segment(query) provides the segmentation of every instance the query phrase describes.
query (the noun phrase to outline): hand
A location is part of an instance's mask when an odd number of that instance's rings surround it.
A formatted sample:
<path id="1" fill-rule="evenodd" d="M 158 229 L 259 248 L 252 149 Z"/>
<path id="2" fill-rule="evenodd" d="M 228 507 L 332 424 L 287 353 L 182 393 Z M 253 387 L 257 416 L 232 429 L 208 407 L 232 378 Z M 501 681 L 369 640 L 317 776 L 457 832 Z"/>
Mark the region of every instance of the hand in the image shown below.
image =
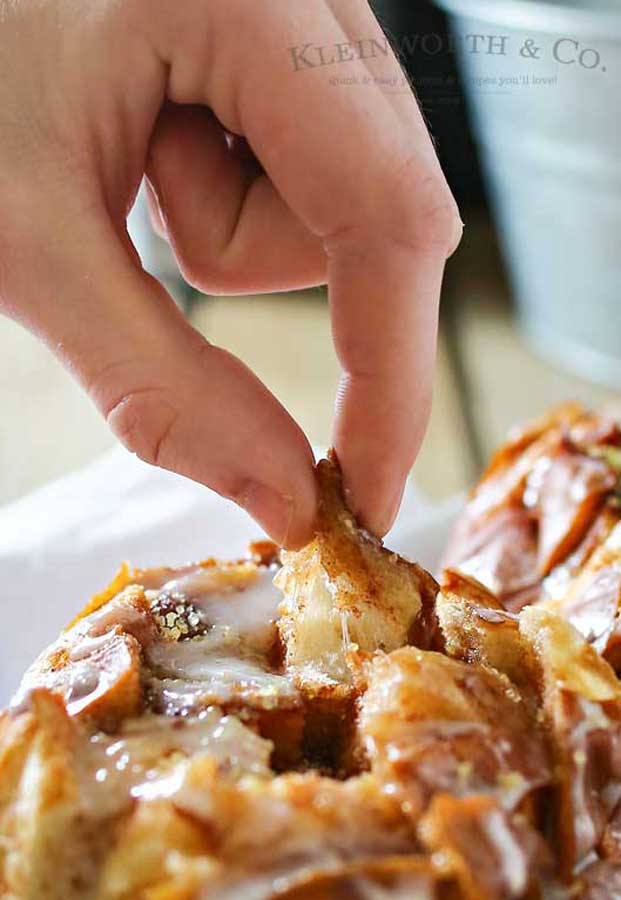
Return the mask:
<path id="1" fill-rule="evenodd" d="M 393 55 L 356 59 L 384 37 L 364 0 L 182 0 L 99 0 L 90 4 L 67 0 L 0 0 L 0 307 L 42 337 L 79 379 L 123 443 L 144 459 L 202 482 L 245 507 L 275 540 L 293 548 L 309 538 L 317 504 L 311 450 L 298 425 L 241 361 L 207 342 L 188 325 L 160 284 L 144 273 L 126 232 L 126 218 L 145 171 L 154 210 L 188 281 L 205 292 L 226 294 L 290 289 L 328 281 L 335 343 L 343 369 L 333 433 L 353 508 L 371 531 L 384 534 L 396 515 L 405 479 L 419 448 L 429 411 L 439 295 L 445 260 L 460 239 L 461 223 L 412 93 L 387 93 L 372 79 L 400 73 Z M 323 67 L 306 45 L 327 47 L 326 54 L 355 58 Z M 371 77 L 369 84 L 330 83 L 333 78 Z M 305 335 L 290 335 L 302 352 Z"/>

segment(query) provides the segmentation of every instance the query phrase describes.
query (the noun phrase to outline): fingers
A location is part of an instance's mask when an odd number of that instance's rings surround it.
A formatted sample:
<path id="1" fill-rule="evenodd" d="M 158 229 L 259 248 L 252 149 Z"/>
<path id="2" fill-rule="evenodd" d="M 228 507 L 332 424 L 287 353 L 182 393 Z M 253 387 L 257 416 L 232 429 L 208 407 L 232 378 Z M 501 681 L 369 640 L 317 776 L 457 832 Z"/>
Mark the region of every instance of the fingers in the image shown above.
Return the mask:
<path id="1" fill-rule="evenodd" d="M 442 261 L 434 254 L 417 253 L 409 246 L 386 246 L 360 242 L 358 246 L 335 249 L 331 256 L 329 278 L 333 299 L 333 326 L 335 342 L 344 371 L 339 387 L 333 433 L 333 441 L 345 471 L 350 504 L 369 531 L 382 535 L 388 531 L 398 511 L 405 482 L 422 442 L 429 417 L 435 358 L 439 295 L 442 277 Z"/>
<path id="2" fill-rule="evenodd" d="M 224 131 L 213 115 L 203 108 L 168 105 L 159 117 L 150 145 L 147 175 L 157 202 L 151 204 L 171 244 L 186 281 L 209 294 L 227 294 L 277 291 L 325 283 L 326 259 L 320 240 L 311 234 L 287 206 L 270 181 Z"/>
<path id="3" fill-rule="evenodd" d="M 231 0 L 225 8 L 213 8 L 211 70 L 235 73 L 231 81 L 215 80 L 199 67 L 194 78 L 184 68 L 184 81 L 175 77 L 175 52 L 171 50 L 171 83 L 179 102 L 206 102 L 228 129 L 245 135 L 281 197 L 326 250 L 335 343 L 344 373 L 338 400 L 334 437 L 354 508 L 370 530 L 382 533 L 390 526 L 407 473 L 414 460 L 428 417 L 440 290 L 445 261 L 458 242 L 462 226 L 414 98 L 409 98 L 410 110 L 396 109 L 373 81 L 357 88 L 346 82 L 349 75 L 361 79 L 368 71 L 347 34 L 325 3 L 292 4 L 286 0 L 276 0 L 257 17 L 251 0 Z M 252 30 L 243 26 L 251 18 Z"/>
<path id="4" fill-rule="evenodd" d="M 347 35 L 361 58 L 357 61 L 358 65 L 362 63 L 377 86 L 383 93 L 386 100 L 393 108 L 405 126 L 419 130 L 421 121 L 415 95 L 408 82 L 407 78 L 371 8 L 366 0 L 325 0 L 336 20 Z"/>
<path id="5" fill-rule="evenodd" d="M 377 255 L 374 283 L 385 286 L 386 293 L 399 290 L 399 282 L 410 280 L 413 296 L 421 299 L 405 308 L 410 317 L 395 320 L 397 334 L 390 338 L 390 322 L 385 321 L 386 299 L 378 296 L 370 309 L 362 310 L 357 302 L 348 309 L 347 298 L 353 296 L 359 267 L 355 257 L 348 265 L 347 256 L 329 269 L 332 289 L 341 281 L 348 283 L 350 288 L 342 291 L 344 302 L 334 308 L 334 328 L 337 342 L 342 341 L 344 356 L 348 353 L 349 324 L 357 316 L 367 316 L 370 334 L 384 331 L 385 340 L 363 350 L 362 358 L 353 357 L 342 380 L 337 398 L 334 441 L 347 461 L 352 506 L 358 507 L 364 521 L 366 510 L 382 510 L 381 514 L 366 519 L 367 526 L 381 535 L 388 531 L 398 511 L 403 491 L 403 482 L 421 445 L 430 411 L 437 328 L 437 307 L 441 286 L 441 267 L 422 259 L 408 274 L 408 252 L 394 288 L 390 286 L 391 272 L 399 271 L 396 264 L 383 271 L 383 256 Z M 407 131 L 418 135 L 433 168 L 435 157 L 433 148 L 420 128 L 424 125 L 415 97 L 387 40 L 366 0 L 326 0 L 333 15 L 354 45 L 361 47 L 362 62 Z M 368 425 L 366 410 L 373 392 L 377 397 L 376 406 L 381 412 L 363 447 L 350 437 L 362 434 Z M 429 336 L 414 359 L 407 344 L 399 351 L 402 334 Z M 412 379 L 422 400 L 413 417 L 403 385 Z M 382 461 L 376 468 L 373 479 L 366 477 L 366 460 L 369 454 Z M 391 438 L 403 451 L 403 457 L 389 452 Z M 427 198 L 418 197 L 421 208 L 427 200 L 433 209 L 434 196 L 432 187 Z M 382 359 L 382 348 L 390 348 L 387 357 Z M 370 360 L 377 355 L 374 367 Z"/>
<path id="6" fill-rule="evenodd" d="M 81 381 L 124 445 L 148 462 L 178 472 L 204 484 L 243 505 L 277 543 L 294 547 L 307 541 L 312 532 L 316 503 L 312 453 L 300 429 L 256 377 L 239 361 L 225 351 L 208 344 L 188 325 L 162 287 L 136 265 L 104 216 L 86 211 L 66 210 L 67 221 L 80 221 L 81 240 L 55 243 L 44 236 L 50 233 L 44 226 L 38 247 L 16 269 L 24 274 L 7 286 L 26 323 L 48 342 Z M 48 212 L 50 228 L 60 213 L 58 207 Z"/>

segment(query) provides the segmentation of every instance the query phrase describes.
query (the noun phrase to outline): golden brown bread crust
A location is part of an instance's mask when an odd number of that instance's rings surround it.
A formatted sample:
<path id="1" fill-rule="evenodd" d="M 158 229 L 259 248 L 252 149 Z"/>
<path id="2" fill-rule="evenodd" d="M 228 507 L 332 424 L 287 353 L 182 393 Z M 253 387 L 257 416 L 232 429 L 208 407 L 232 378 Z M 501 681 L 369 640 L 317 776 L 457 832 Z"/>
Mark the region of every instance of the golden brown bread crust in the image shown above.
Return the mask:
<path id="1" fill-rule="evenodd" d="M 611 654 L 612 632 L 590 643 L 558 614 L 583 614 L 588 585 L 617 564 L 614 506 L 608 493 L 610 463 L 590 454 L 596 440 L 611 441 L 612 428 L 570 406 L 520 433 L 495 459 L 467 517 L 466 532 L 510 509 L 506 524 L 531 563 L 527 578 L 511 573 L 514 609 L 556 558 L 575 543 L 572 573 L 563 585 L 568 600 L 507 612 L 507 592 L 498 597 L 459 564 L 445 573 L 440 594 L 433 578 L 359 529 L 346 508 L 335 457 L 319 465 L 321 504 L 316 538 L 280 565 L 273 545 L 255 546 L 244 560 L 141 571 L 124 568 L 30 669 L 12 708 L 0 718 L 0 898 L 19 900 L 325 900 L 387 898 L 426 900 L 540 900 L 576 897 L 613 900 L 621 857 L 621 686 L 603 656 Z M 540 531 L 524 525 L 523 491 L 542 485 L 531 469 L 560 445 L 561 453 L 589 457 L 571 469 L 587 492 L 566 517 L 571 539 L 558 527 L 541 551 Z M 565 486 L 566 460 L 547 500 L 536 494 L 544 518 Z M 483 550 L 490 530 L 475 534 Z"/>
<path id="2" fill-rule="evenodd" d="M 367 690 L 361 701 L 360 732 L 374 773 L 382 783 L 391 785 L 403 809 L 418 822 L 435 796 L 446 792 L 456 796 L 489 795 L 497 806 L 509 812 L 524 811 L 528 800 L 552 780 L 551 761 L 545 736 L 532 709 L 505 675 L 491 668 L 471 665 L 440 654 L 409 647 L 373 659 Z"/>
<path id="3" fill-rule="evenodd" d="M 446 794 L 438 794 L 420 825 L 421 837 L 426 848 L 441 857 L 441 871 L 458 882 L 463 900 L 492 900 L 504 896 L 518 896 L 534 900 L 541 900 L 552 869 L 549 851 L 540 835 L 532 829 L 520 817 L 511 817 L 488 796 L 457 797 Z"/>
<path id="4" fill-rule="evenodd" d="M 283 567 L 276 579 L 284 595 L 278 627 L 286 649 L 285 667 L 308 692 L 342 696 L 354 691 L 351 652 L 380 650 L 389 652 L 413 640 L 418 646 L 427 647 L 433 644 L 436 625 L 433 606 L 438 587 L 434 579 L 419 566 L 386 549 L 375 537 L 360 529 L 345 504 L 336 456 L 332 454 L 329 459 L 320 462 L 317 470 L 320 492 L 318 527 L 315 539 L 301 551 L 282 554 Z"/>
<path id="5" fill-rule="evenodd" d="M 444 566 L 476 578 L 499 596 L 505 608 L 514 611 L 533 601 L 554 602 L 556 611 L 568 618 L 589 639 L 599 639 L 602 653 L 613 661 L 619 641 L 617 635 L 621 589 L 621 544 L 616 527 L 621 520 L 621 417 L 611 414 L 597 415 L 572 404 L 562 407 L 519 431 L 497 454 L 472 495 L 445 554 Z M 602 544 L 614 532 L 608 556 L 594 559 L 594 570 L 577 585 L 576 580 Z"/>

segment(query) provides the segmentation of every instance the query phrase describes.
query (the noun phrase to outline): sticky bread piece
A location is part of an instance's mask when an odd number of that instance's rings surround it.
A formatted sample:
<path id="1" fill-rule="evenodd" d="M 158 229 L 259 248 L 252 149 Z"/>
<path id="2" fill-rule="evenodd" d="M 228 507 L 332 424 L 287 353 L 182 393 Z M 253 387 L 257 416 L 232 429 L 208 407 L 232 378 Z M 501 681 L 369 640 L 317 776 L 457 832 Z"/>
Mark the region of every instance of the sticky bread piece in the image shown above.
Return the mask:
<path id="1" fill-rule="evenodd" d="M 438 601 L 438 617 L 445 639 L 447 651 L 458 658 L 495 666 L 516 684 L 543 727 L 554 767 L 554 812 L 551 825 L 564 876 L 569 880 L 574 865 L 605 840 L 607 824 L 614 813 L 621 776 L 621 686 L 613 671 L 590 644 L 569 623 L 544 607 L 527 607 L 515 616 L 499 609 L 481 585 L 468 592 L 466 579 L 449 573 Z"/>
<path id="2" fill-rule="evenodd" d="M 210 563 L 184 572 L 154 571 L 143 577 L 161 637 L 145 648 L 144 657 L 146 703 L 157 712 L 175 716 L 195 715 L 212 705 L 240 716 L 274 743 L 274 762 L 279 768 L 299 762 L 303 754 L 305 710 L 301 696 L 294 682 L 282 670 L 276 620 L 280 593 L 272 583 L 276 571 L 275 554 L 262 545 L 261 553 L 253 552 L 253 558 L 233 563 Z"/>
<path id="3" fill-rule="evenodd" d="M 25 674 L 13 704 L 18 707 L 33 689 L 44 687 L 63 696 L 70 715 L 91 719 L 96 727 L 111 727 L 125 717 L 139 713 L 142 707 L 142 648 L 155 639 L 157 629 L 143 590 L 139 585 L 127 587 L 101 607 L 77 621 L 50 647 L 45 650 Z"/>
<path id="4" fill-rule="evenodd" d="M 268 778 L 247 774 L 236 779 L 223 778 L 208 755 L 191 760 L 171 802 L 160 800 L 139 804 L 116 832 L 100 874 L 97 896 L 103 900 L 129 900 L 138 896 L 169 897 L 241 898 L 247 895 L 264 900 L 284 894 L 284 885 L 301 889 L 323 881 L 332 873 L 347 872 L 347 867 L 382 858 L 403 855 L 405 864 L 417 848 L 415 832 L 396 801 L 385 793 L 380 785 L 368 774 L 341 782 L 312 772 Z"/>
<path id="5" fill-rule="evenodd" d="M 538 546 L 536 525 L 530 510 L 517 506 L 504 506 L 494 511 L 481 522 L 471 524 L 467 519 L 463 521 L 463 534 L 460 541 L 454 547 L 455 553 L 449 553 L 446 560 L 454 570 L 466 576 L 474 577 L 492 591 L 502 597 L 502 606 L 511 611 L 517 611 L 523 606 L 537 599 L 539 593 L 540 581 L 537 565 Z"/>
<path id="6" fill-rule="evenodd" d="M 422 842 L 433 854 L 432 858 L 440 871 L 456 880 L 459 886 L 459 897 L 463 900 L 541 900 L 554 894 L 548 894 L 545 886 L 551 887 L 553 874 L 549 852 L 541 836 L 520 817 L 511 815 L 488 796 L 474 796 L 459 798 L 440 793 L 434 800 L 419 829 Z"/>
<path id="7" fill-rule="evenodd" d="M 532 445 L 546 433 L 555 429 L 566 430 L 578 422 L 583 422 L 587 416 L 587 412 L 581 404 L 571 401 L 553 407 L 540 416 L 525 422 L 512 426 L 509 430 L 506 442 L 495 451 L 482 476 L 481 481 L 485 480 L 498 472 L 506 469 L 522 455 L 524 451 Z"/>
<path id="8" fill-rule="evenodd" d="M 60 695 L 38 688 L 29 695 L 28 708 L 5 719 L 0 739 L 0 896 L 49 900 L 80 900 L 91 897 L 126 896 L 116 886 L 123 880 L 115 869 L 109 879 L 106 873 L 118 835 L 127 834 L 126 868 L 147 883 L 167 882 L 169 873 L 144 861 L 153 858 L 159 833 L 162 861 L 177 849 L 193 857 L 200 848 L 202 874 L 211 860 L 213 848 L 202 830 L 178 819 L 170 800 L 183 784 L 186 773 L 195 761 L 206 763 L 220 782 L 250 774 L 257 780 L 271 777 L 269 765 L 272 746 L 235 719 L 212 708 L 199 719 L 179 719 L 146 715 L 128 721 L 113 735 L 90 731 L 82 722 L 68 715 Z"/>
<path id="9" fill-rule="evenodd" d="M 275 581 L 284 594 L 279 623 L 280 634 L 286 650 L 285 666 L 309 695 L 334 692 L 346 694 L 352 689 L 353 679 L 347 655 L 352 650 L 389 652 L 410 642 L 426 647 L 433 642 L 436 626 L 433 608 L 437 587 L 435 580 L 417 565 L 387 550 L 378 539 L 359 528 L 345 504 L 340 471 L 336 458 L 334 454 L 320 462 L 317 471 L 320 489 L 320 503 L 317 532 L 313 541 L 300 551 L 282 553 L 283 566 Z"/>
<path id="10" fill-rule="evenodd" d="M 494 797 L 501 807 L 511 810 L 520 807 L 525 800 L 553 780 L 544 737 L 529 707 L 511 682 L 495 670 L 450 659 L 442 654 L 407 647 L 386 656 L 376 655 L 371 664 L 367 690 L 361 700 L 360 737 L 371 761 L 371 771 L 399 797 L 414 819 L 418 819 L 437 792 L 449 792 L 457 796 L 486 793 Z"/>
<path id="11" fill-rule="evenodd" d="M 621 895 L 621 865 L 613 864 L 603 860 L 597 860 L 587 867 L 576 880 L 576 893 L 580 900 L 614 900 Z"/>
<path id="12" fill-rule="evenodd" d="M 557 596 L 544 601 L 542 605 L 569 621 L 600 654 L 617 670 L 621 670 L 621 523 L 616 523 L 592 554 L 577 577 L 569 580 L 564 591 L 557 592 Z"/>
<path id="13" fill-rule="evenodd" d="M 415 830 L 396 802 L 372 776 L 364 774 L 342 781 L 324 777 L 315 772 L 284 774 L 273 780 L 259 780 L 248 776 L 234 783 L 213 780 L 208 767 L 197 765 L 189 772 L 187 784 L 176 799 L 176 807 L 204 826 L 216 841 L 222 869 L 220 877 L 215 879 L 207 896 L 236 898 L 244 896 L 244 887 L 252 885 L 256 897 L 271 897 L 275 878 L 284 885 L 309 883 L 332 868 L 337 871 L 345 863 L 367 858 L 416 853 Z"/>
<path id="14" fill-rule="evenodd" d="M 621 782 L 621 684 L 610 667 L 571 625 L 547 610 L 529 607 L 520 614 L 520 633 L 530 646 L 540 668 L 540 685 L 543 712 L 553 751 L 558 789 L 555 825 L 558 856 L 565 875 L 569 879 L 574 865 L 598 847 L 604 836 L 606 825 L 614 812 Z"/>
<path id="15" fill-rule="evenodd" d="M 571 405 L 553 412 L 519 434 L 499 450 L 471 496 L 459 521 L 443 561 L 444 566 L 474 576 L 495 592 L 506 609 L 514 612 L 551 592 L 556 596 L 563 593 L 568 581 L 576 577 L 619 518 L 619 494 L 621 471 L 621 421 L 619 416 L 598 415 Z"/>
<path id="16" fill-rule="evenodd" d="M 541 602 L 545 603 L 563 598 L 570 589 L 572 584 L 589 564 L 593 556 L 601 545 L 606 542 L 614 528 L 621 520 L 621 511 L 613 495 L 605 502 L 581 541 L 572 553 L 563 560 L 543 581 L 541 587 Z"/>
<path id="17" fill-rule="evenodd" d="M 0 896 L 11 898 L 45 898 L 49 900 L 76 900 L 88 896 L 95 870 L 97 857 L 101 855 L 100 835 L 83 818 L 84 799 L 77 773 L 78 732 L 76 724 L 67 716 L 61 698 L 41 689 L 32 693 L 30 711 L 15 719 L 8 719 L 0 743 Z"/>
<path id="18" fill-rule="evenodd" d="M 549 459 L 541 460 L 530 476 L 533 494 L 529 502 L 536 500 L 539 524 L 538 551 L 538 567 L 541 575 L 545 576 L 574 550 L 586 533 L 603 501 L 604 497 L 616 487 L 616 477 L 606 461 L 577 452 L 572 445 L 556 453 Z"/>
<path id="19" fill-rule="evenodd" d="M 96 895 L 99 900 L 132 900 L 136 897 L 154 900 L 197 900 L 205 886 L 220 874 L 220 866 L 206 832 L 196 823 L 178 811 L 167 800 L 155 800 L 149 803 L 141 803 L 116 832 L 98 880 Z"/>
<path id="20" fill-rule="evenodd" d="M 519 615 L 506 611 L 495 595 L 475 579 L 455 570 L 445 570 L 436 604 L 436 611 L 445 651 L 451 657 L 471 663 L 493 668 L 507 676 L 520 690 L 524 699 L 536 705 L 538 701 L 538 668 L 530 647 L 522 638 L 519 627 Z"/>
<path id="21" fill-rule="evenodd" d="M 373 860 L 401 854 L 405 867 L 413 854 L 420 868 L 415 832 L 397 804 L 370 775 L 340 781 L 323 777 L 316 773 L 288 774 L 270 779 L 248 775 L 236 780 L 222 778 L 207 757 L 191 762 L 171 804 L 160 801 L 138 805 L 117 832 L 99 878 L 100 900 L 128 900 L 148 891 L 172 897 L 199 896 L 217 900 L 240 898 L 247 895 L 264 900 L 284 894 L 284 885 L 301 890 L 324 884 L 351 869 L 373 868 Z"/>
<path id="22" fill-rule="evenodd" d="M 272 890 L 267 886 L 263 895 L 257 896 L 257 880 L 251 880 L 243 887 L 236 886 L 235 890 L 242 894 L 245 888 L 252 892 L 253 900 L 385 900 L 390 897 L 396 900 L 463 900 L 452 880 L 441 877 L 430 861 L 423 856 L 404 856 L 374 857 L 331 865 L 308 872 L 301 873 L 300 877 L 288 880 L 286 890 Z M 236 895 L 229 888 L 213 894 L 212 900 L 235 900 Z"/>

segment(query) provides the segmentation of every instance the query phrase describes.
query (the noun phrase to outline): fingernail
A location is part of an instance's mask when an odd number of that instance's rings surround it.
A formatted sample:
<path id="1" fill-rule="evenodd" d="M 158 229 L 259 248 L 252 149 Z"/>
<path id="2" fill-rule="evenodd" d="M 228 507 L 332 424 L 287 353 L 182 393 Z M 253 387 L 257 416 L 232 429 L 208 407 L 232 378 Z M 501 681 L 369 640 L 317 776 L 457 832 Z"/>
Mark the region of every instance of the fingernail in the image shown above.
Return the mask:
<path id="1" fill-rule="evenodd" d="M 389 500 L 384 502 L 381 509 L 377 511 L 375 517 L 367 519 L 363 515 L 361 523 L 368 531 L 380 538 L 383 538 L 393 525 L 399 511 L 405 487 L 405 482 Z"/>
<path id="2" fill-rule="evenodd" d="M 391 502 L 386 506 L 386 513 L 382 523 L 382 537 L 391 529 L 396 519 L 400 509 L 405 488 L 405 481 L 394 495 Z"/>
<path id="3" fill-rule="evenodd" d="M 295 503 L 293 497 L 284 495 L 267 485 L 257 482 L 249 482 L 236 500 L 261 526 L 266 532 L 279 546 L 284 547 L 288 546 L 295 510 Z"/>

